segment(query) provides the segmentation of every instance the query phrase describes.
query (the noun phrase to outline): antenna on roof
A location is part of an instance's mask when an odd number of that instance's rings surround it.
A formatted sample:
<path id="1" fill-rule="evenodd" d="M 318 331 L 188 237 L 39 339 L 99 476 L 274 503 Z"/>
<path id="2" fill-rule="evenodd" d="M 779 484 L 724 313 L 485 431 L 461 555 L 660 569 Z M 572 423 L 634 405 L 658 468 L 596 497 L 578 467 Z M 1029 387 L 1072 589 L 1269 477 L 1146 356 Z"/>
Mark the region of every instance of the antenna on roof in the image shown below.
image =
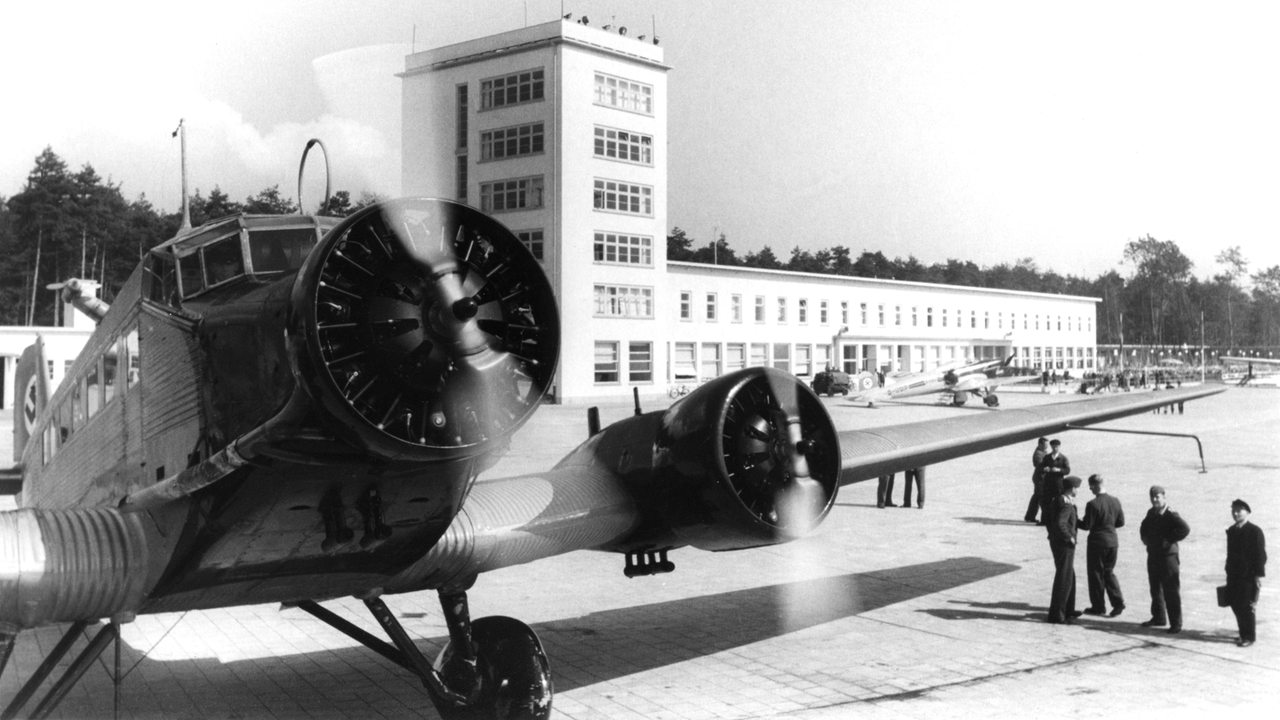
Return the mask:
<path id="1" fill-rule="evenodd" d="M 187 230 L 192 227 L 190 217 L 187 181 L 186 143 L 184 119 L 180 119 L 179 124 L 170 137 L 180 137 L 181 167 L 182 201 L 182 222 L 180 230 Z"/>

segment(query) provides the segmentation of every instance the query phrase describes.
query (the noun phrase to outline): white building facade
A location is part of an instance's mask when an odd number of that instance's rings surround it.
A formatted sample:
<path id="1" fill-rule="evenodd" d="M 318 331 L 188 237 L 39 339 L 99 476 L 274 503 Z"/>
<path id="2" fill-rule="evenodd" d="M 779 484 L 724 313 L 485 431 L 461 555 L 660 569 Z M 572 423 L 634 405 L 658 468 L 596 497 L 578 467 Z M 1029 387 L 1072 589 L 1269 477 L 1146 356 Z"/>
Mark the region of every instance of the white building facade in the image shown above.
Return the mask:
<path id="1" fill-rule="evenodd" d="M 644 395 L 655 395 L 746 366 L 771 365 L 808 379 L 828 365 L 849 370 L 920 370 L 955 359 L 1018 356 L 1018 363 L 1077 374 L 1094 368 L 1096 299 L 675 262 L 665 260 L 667 221 L 667 69 L 659 45 L 565 19 L 410 55 L 403 76 L 403 192 L 458 199 L 493 215 L 515 232 L 541 261 L 557 293 L 563 326 L 561 360 L 554 393 L 563 402 L 588 402 L 630 396 L 634 386 Z"/>

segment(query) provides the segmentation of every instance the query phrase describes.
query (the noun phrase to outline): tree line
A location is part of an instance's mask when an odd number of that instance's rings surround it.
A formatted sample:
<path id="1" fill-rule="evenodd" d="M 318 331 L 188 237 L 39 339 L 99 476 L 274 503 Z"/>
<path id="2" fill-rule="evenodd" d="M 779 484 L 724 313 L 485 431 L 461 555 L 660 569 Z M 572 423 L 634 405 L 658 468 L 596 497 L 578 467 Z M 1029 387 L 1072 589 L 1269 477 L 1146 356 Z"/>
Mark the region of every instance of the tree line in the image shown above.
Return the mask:
<path id="1" fill-rule="evenodd" d="M 1206 278 L 1195 277 L 1192 264 L 1174 242 L 1147 237 L 1127 242 L 1122 250 L 1126 274 L 1114 269 L 1091 279 L 1039 269 L 1032 257 L 988 267 L 957 259 L 926 265 L 913 256 L 888 258 L 882 251 L 864 250 L 858 255 L 842 244 L 814 251 L 794 247 L 784 263 L 768 245 L 739 258 L 723 233 L 703 246 L 677 226 L 667 238 L 667 258 L 673 260 L 965 286 L 1098 297 L 1098 342 L 1103 344 L 1200 345 L 1202 316 L 1205 344 L 1230 348 L 1280 345 L 1280 265 L 1251 273 L 1239 247 L 1227 247 L 1217 257 L 1218 272 Z M 103 299 L 109 302 L 148 249 L 174 236 L 181 226 L 182 214 L 158 211 L 143 195 L 131 201 L 124 198 L 120 185 L 104 180 L 88 163 L 75 172 L 49 147 L 38 156 L 22 190 L 9 198 L 0 197 L 0 325 L 55 324 L 58 311 L 57 293 L 45 286 L 76 276 L 100 281 Z M 298 206 L 274 185 L 237 203 L 216 185 L 206 196 L 198 188 L 188 203 L 193 226 L 234 213 L 285 214 L 298 212 Z M 364 192 L 356 202 L 346 190 L 337 192 L 316 212 L 343 217 L 382 198 Z"/>
<path id="2" fill-rule="evenodd" d="M 1204 279 L 1193 275 L 1193 264 L 1173 241 L 1162 241 L 1149 236 L 1127 242 L 1121 251 L 1128 274 L 1113 269 L 1093 279 L 1038 269 L 1033 257 L 987 267 L 955 258 L 926 266 L 913 256 L 889 258 L 881 251 L 865 250 L 855 258 L 851 249 L 841 244 L 812 252 L 795 246 L 784 263 L 769 245 L 739 257 L 723 234 L 702 245 L 677 226 L 666 239 L 668 260 L 826 274 L 1096 297 L 1101 299 L 1097 312 L 1097 336 L 1099 344 L 1187 345 L 1197 347 L 1204 344 L 1222 349 L 1277 346 L 1280 342 L 1280 265 L 1251 273 L 1238 245 L 1224 249 L 1215 257 L 1219 272 Z"/>
<path id="3" fill-rule="evenodd" d="M 38 156 L 22 190 L 8 198 L 0 197 L 0 325 L 55 324 L 60 305 L 57 292 L 46 287 L 75 276 L 100 281 L 102 298 L 109 303 L 148 249 L 175 236 L 182 224 L 181 212 L 165 213 L 154 207 L 143 194 L 131 202 L 123 196 L 120 184 L 104 180 L 89 163 L 75 172 L 48 146 Z M 286 214 L 298 212 L 298 206 L 274 185 L 238 203 L 216 186 L 205 196 L 198 188 L 187 204 L 193 227 L 233 213 Z M 354 203 L 348 191 L 337 191 L 318 212 L 342 217 L 380 199 L 366 192 Z"/>

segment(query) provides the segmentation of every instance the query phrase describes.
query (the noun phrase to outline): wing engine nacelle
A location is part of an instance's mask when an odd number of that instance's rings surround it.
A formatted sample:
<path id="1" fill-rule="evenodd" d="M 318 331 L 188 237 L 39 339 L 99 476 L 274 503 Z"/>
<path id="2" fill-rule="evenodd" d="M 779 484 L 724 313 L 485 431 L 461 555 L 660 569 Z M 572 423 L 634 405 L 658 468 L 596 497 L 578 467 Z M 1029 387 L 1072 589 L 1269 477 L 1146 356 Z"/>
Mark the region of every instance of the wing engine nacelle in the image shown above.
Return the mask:
<path id="1" fill-rule="evenodd" d="M 738 549 L 782 542 L 800 537 L 818 525 L 830 510 L 837 492 L 841 458 L 835 427 L 818 397 L 803 383 L 787 373 L 767 368 L 749 368 L 714 379 L 662 412 L 639 416 L 611 425 L 581 448 L 597 462 L 612 465 L 638 509 L 638 529 L 608 549 L 630 552 L 688 544 L 706 550 Z M 573 454 L 563 464 L 574 463 Z"/>
<path id="2" fill-rule="evenodd" d="M 531 415 L 548 389 L 558 356 L 558 316 L 551 287 L 533 255 L 499 222 L 467 206 L 444 200 L 410 198 L 377 204 L 356 213 L 329 232 L 301 268 L 293 289 L 288 335 L 297 381 L 324 411 L 335 434 L 376 455 L 397 460 L 449 459 L 478 454 L 505 440 Z"/>

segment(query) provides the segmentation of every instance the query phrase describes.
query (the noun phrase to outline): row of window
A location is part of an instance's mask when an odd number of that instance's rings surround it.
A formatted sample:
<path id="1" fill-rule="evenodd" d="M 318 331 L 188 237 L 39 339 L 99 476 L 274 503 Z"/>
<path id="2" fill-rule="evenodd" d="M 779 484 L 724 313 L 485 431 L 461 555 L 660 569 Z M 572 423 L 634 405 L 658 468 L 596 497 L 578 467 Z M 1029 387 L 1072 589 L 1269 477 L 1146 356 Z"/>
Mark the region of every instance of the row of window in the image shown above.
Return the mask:
<path id="1" fill-rule="evenodd" d="M 525 103 L 542 101 L 545 97 L 545 72 L 541 67 L 480 80 L 481 110 L 488 110 Z M 651 85 L 603 73 L 594 73 L 593 97 L 595 104 L 653 116 L 654 92 Z"/>
<path id="2" fill-rule="evenodd" d="M 44 429 L 42 437 L 43 463 L 49 463 L 67 442 L 117 396 L 117 375 L 119 366 L 127 367 L 125 389 L 134 387 L 140 379 L 140 361 L 137 329 L 135 328 L 117 339 L 81 376 L 74 379 L 69 393 L 60 400 Z"/>
<path id="3" fill-rule="evenodd" d="M 939 326 L 978 329 L 1018 329 L 1019 313 L 969 310 L 967 316 L 963 310 L 957 309 L 952 316 L 947 308 L 939 308 L 936 316 L 934 307 L 927 307 L 878 304 L 872 310 L 867 303 L 858 303 L 859 325 L 873 325 L 881 327 L 893 326 L 934 327 L 936 318 Z M 1021 313 L 1021 329 L 1083 331 L 1093 331 L 1093 318 L 1089 316 L 1049 315 Z M 701 318 L 712 323 L 718 321 L 721 312 L 718 293 L 706 291 Z M 790 298 L 775 297 L 774 321 L 782 325 L 791 321 Z M 694 292 L 680 291 L 679 319 L 694 320 Z M 744 318 L 743 295 L 731 294 L 729 300 L 729 318 L 731 322 L 742 322 Z M 767 296 L 758 295 L 754 298 L 753 317 L 755 323 L 765 323 L 768 315 Z M 796 301 L 795 321 L 801 324 L 811 323 L 811 306 L 808 299 L 801 298 Z M 831 324 L 829 300 L 819 300 L 817 307 L 817 323 L 823 325 Z M 850 325 L 850 303 L 842 300 L 839 304 L 839 325 Z"/>
<path id="4" fill-rule="evenodd" d="M 829 344 L 741 342 L 677 342 L 672 345 L 669 376 L 676 382 L 698 382 L 748 367 L 772 367 L 806 378 L 830 365 Z M 652 342 L 631 341 L 624 344 L 618 341 L 602 340 L 594 343 L 594 383 L 602 385 L 626 383 L 646 384 L 654 382 Z M 1094 347 L 1024 347 L 1014 351 L 1021 354 L 1021 365 L 1047 370 L 1092 370 L 1094 366 Z M 849 353 L 857 346 L 845 345 L 843 368 L 850 374 L 865 369 L 865 361 L 859 363 L 855 353 Z M 926 346 L 915 346 L 914 371 L 924 370 Z M 929 345 L 932 355 L 932 367 L 941 362 L 944 348 Z M 952 358 L 964 357 L 965 349 L 952 347 L 950 351 Z"/>
<path id="5" fill-rule="evenodd" d="M 522 178 L 505 179 L 480 184 L 481 211 L 491 213 L 538 209 L 544 206 L 544 180 L 541 175 Z M 594 182 L 593 207 L 598 210 L 649 217 L 654 215 L 652 186 L 598 178 Z M 458 181 L 463 184 L 466 179 L 460 176 Z"/>

